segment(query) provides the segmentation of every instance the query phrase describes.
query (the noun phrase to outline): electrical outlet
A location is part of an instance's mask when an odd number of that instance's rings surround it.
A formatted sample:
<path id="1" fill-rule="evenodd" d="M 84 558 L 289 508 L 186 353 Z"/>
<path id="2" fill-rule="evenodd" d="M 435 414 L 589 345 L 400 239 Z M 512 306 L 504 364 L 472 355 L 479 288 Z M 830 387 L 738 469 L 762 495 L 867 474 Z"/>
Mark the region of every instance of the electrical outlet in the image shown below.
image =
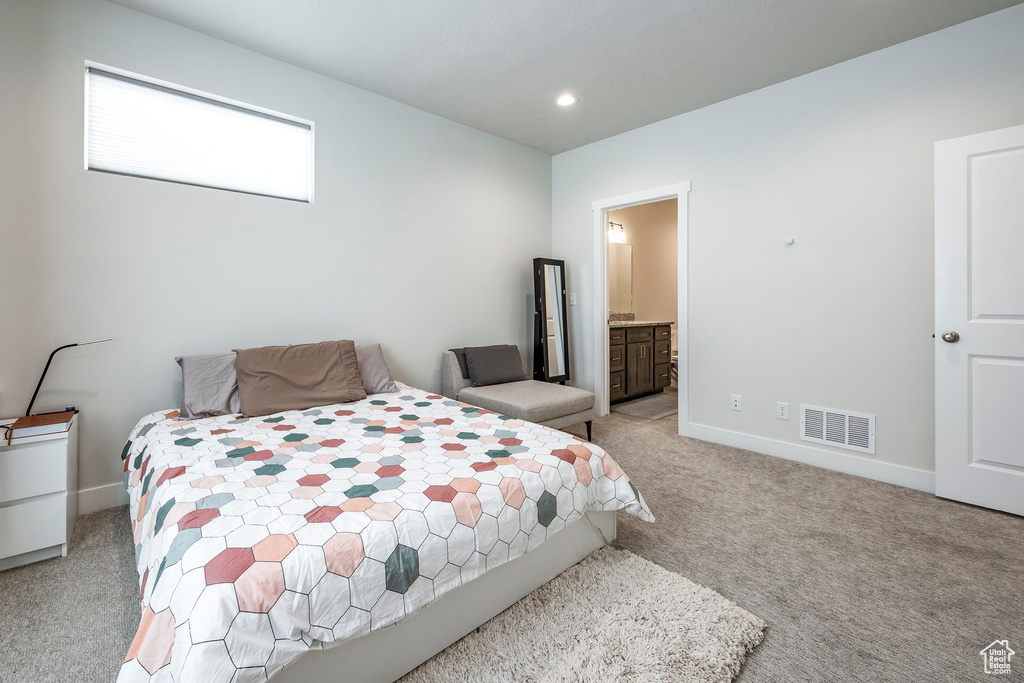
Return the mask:
<path id="1" fill-rule="evenodd" d="M 577 294 L 575 293 L 570 293 L 569 298 L 570 307 L 571 306 L 576 306 L 577 304 Z"/>
<path id="2" fill-rule="evenodd" d="M 741 402 L 741 396 L 734 393 L 731 397 L 731 409 L 735 411 L 742 411 Z"/>
<path id="3" fill-rule="evenodd" d="M 789 420 L 789 404 L 785 402 L 777 402 L 777 419 Z"/>

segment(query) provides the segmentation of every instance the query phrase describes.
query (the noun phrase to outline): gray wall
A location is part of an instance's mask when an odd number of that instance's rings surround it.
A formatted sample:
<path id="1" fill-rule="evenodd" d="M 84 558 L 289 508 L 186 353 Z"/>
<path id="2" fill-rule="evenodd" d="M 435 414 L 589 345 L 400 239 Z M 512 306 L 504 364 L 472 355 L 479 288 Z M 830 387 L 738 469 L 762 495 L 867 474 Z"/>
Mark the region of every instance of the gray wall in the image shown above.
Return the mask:
<path id="1" fill-rule="evenodd" d="M 591 204 L 596 200 L 688 180 L 692 181 L 689 212 L 689 401 L 691 422 L 714 428 L 714 434 L 769 453 L 780 444 L 799 444 L 799 402 L 877 414 L 877 461 L 933 472 L 934 455 L 933 318 L 933 142 L 1024 122 L 1024 6 L 1018 6 L 783 83 L 555 156 L 553 162 L 553 253 L 568 262 L 569 290 L 579 293 L 579 305 L 571 309 L 573 375 L 580 386 L 593 387 L 595 346 L 594 233 Z M 775 401 L 791 402 L 790 421 L 775 418 Z M 743 395 L 743 412 L 730 411 L 729 396 Z M 788 236 L 796 239 L 793 249 L 783 247 Z"/>
<path id="2" fill-rule="evenodd" d="M 501 343 L 531 344 L 531 258 L 550 255 L 550 156 L 101 0 L 16 1 L 0 6 L 0 416 L 22 414 L 49 350 L 66 342 L 113 335 L 114 343 L 64 351 L 52 369 L 36 409 L 81 408 L 80 488 L 93 489 L 92 506 L 116 494 L 121 471 L 120 452 L 131 426 L 145 413 L 174 406 L 181 393 L 175 355 L 340 338 L 381 342 L 397 379 L 430 390 L 439 390 L 440 351 L 455 345 Z M 316 203 L 311 205 L 83 170 L 83 61 L 92 60 L 315 121 L 316 125 Z"/>

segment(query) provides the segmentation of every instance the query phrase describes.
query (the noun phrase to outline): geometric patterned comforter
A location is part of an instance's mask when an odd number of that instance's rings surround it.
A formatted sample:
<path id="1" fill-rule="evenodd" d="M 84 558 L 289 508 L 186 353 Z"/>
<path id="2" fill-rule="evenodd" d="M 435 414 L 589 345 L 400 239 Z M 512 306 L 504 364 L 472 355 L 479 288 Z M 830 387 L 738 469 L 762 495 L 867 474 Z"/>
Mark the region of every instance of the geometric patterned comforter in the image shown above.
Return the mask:
<path id="1" fill-rule="evenodd" d="M 123 450 L 125 484 L 129 491 L 143 617 L 117 681 L 245 682 L 266 680 L 308 650 L 325 648 L 392 624 L 484 572 L 527 553 L 589 510 L 624 510 L 648 522 L 654 519 L 639 492 L 608 454 L 592 444 L 565 433 L 400 385 L 397 393 L 372 395 L 362 401 L 252 418 L 231 415 L 181 422 L 176 412 L 154 413 L 139 421 Z"/>

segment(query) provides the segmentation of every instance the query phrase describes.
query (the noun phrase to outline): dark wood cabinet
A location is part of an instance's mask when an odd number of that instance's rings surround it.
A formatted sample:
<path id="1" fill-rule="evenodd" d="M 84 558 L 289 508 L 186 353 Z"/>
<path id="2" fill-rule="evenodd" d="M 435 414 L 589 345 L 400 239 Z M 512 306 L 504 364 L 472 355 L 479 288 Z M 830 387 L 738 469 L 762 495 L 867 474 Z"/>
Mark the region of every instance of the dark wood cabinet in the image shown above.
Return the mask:
<path id="1" fill-rule="evenodd" d="M 611 345 L 610 348 L 609 369 L 612 373 L 625 370 L 626 366 L 626 348 L 625 344 L 619 344 L 617 345 Z"/>
<path id="2" fill-rule="evenodd" d="M 609 385 L 610 391 L 610 400 L 614 402 L 623 398 L 626 396 L 625 371 L 611 372 Z"/>
<path id="3" fill-rule="evenodd" d="M 671 383 L 670 376 L 671 345 L 670 326 L 639 326 L 609 329 L 610 402 L 621 401 L 656 391 L 660 391 Z"/>
<path id="4" fill-rule="evenodd" d="M 671 365 L 668 363 L 664 364 L 659 364 L 654 366 L 654 389 L 663 389 L 671 385 Z"/>
<path id="5" fill-rule="evenodd" d="M 653 377 L 653 342 L 637 342 L 627 344 L 626 383 L 626 389 L 627 395 L 634 395 L 653 390 L 654 386 Z"/>

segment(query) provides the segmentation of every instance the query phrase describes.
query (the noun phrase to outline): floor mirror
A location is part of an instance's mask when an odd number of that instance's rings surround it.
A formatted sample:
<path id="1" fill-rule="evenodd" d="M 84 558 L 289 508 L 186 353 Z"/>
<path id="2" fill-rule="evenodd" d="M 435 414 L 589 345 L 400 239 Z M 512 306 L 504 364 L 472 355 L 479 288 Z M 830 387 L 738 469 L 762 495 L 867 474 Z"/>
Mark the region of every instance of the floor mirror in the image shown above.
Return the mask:
<path id="1" fill-rule="evenodd" d="M 566 298 L 564 261 L 544 258 L 535 258 L 534 264 L 535 316 L 534 380 L 565 383 L 570 379 L 569 367 Z"/>

